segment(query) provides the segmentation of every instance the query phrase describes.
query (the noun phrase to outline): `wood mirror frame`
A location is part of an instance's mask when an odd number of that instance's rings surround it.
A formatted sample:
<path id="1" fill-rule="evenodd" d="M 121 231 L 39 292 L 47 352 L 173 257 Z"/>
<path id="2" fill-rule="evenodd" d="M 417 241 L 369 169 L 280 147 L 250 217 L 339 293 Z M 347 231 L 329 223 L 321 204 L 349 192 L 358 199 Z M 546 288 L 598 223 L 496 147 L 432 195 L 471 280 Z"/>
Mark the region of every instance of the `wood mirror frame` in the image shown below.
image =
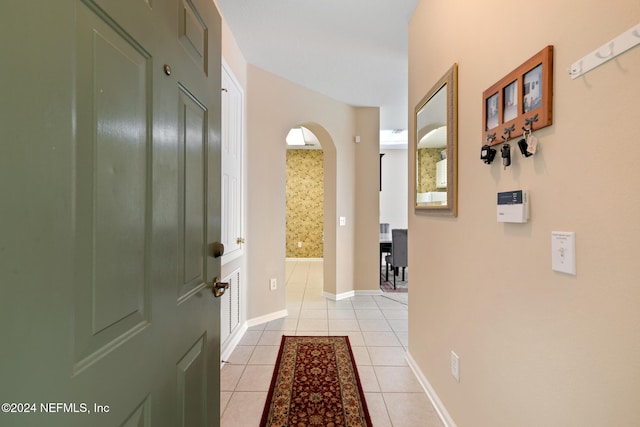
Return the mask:
<path id="1" fill-rule="evenodd" d="M 448 215 L 457 216 L 457 138 L 457 63 L 450 68 L 422 99 L 415 108 L 414 122 L 415 126 L 415 141 L 413 145 L 415 162 L 415 179 L 414 206 L 416 210 L 441 213 Z"/>

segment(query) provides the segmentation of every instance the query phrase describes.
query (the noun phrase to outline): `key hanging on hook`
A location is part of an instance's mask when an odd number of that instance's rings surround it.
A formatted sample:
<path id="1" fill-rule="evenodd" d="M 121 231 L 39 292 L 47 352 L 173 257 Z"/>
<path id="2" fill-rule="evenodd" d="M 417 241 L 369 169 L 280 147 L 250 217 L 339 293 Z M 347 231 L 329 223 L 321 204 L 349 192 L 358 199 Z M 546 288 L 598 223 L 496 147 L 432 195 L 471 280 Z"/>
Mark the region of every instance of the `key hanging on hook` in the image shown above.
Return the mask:
<path id="1" fill-rule="evenodd" d="M 510 137 L 511 132 L 515 130 L 515 123 L 511 127 L 505 128 L 503 133 L 508 136 L 501 136 L 505 143 L 501 149 L 501 153 L 503 168 L 506 170 L 507 167 L 511 165 L 510 145 L 506 142 L 510 140 L 511 136 Z"/>
<path id="2" fill-rule="evenodd" d="M 515 124 L 513 124 L 513 125 L 507 128 L 505 128 L 503 133 L 508 136 L 506 136 L 502 135 L 502 139 L 506 142 L 511 139 L 511 135 L 510 137 L 511 132 L 515 130 Z"/>
<path id="3" fill-rule="evenodd" d="M 533 130 L 533 123 L 537 122 L 538 120 L 538 114 L 535 114 L 533 117 L 525 119 L 525 125 L 522 129 L 526 132 L 527 130 L 531 133 Z"/>
<path id="4" fill-rule="evenodd" d="M 533 154 L 529 152 L 528 151 L 528 142 L 531 135 L 531 131 L 523 128 L 524 132 L 523 134 L 523 138 L 519 140 L 517 144 L 520 151 L 523 157 L 529 157 Z"/>
<path id="5" fill-rule="evenodd" d="M 491 164 L 496 154 L 496 150 L 493 148 L 491 146 L 496 137 L 496 133 L 487 135 L 485 145 L 482 146 L 481 150 L 481 154 L 480 158 L 486 164 Z"/>
<path id="6" fill-rule="evenodd" d="M 532 134 L 533 130 L 533 123 L 538 122 L 538 113 L 532 117 L 525 119 L 525 126 L 521 129 L 523 129 L 523 134 L 525 138 L 525 142 L 524 149 L 519 143 L 519 147 L 524 157 L 528 157 L 535 154 L 537 147 L 538 141 L 537 137 Z"/>
<path id="7" fill-rule="evenodd" d="M 503 166 L 506 171 L 507 167 L 511 165 L 511 153 L 510 146 L 507 142 L 502 146 L 501 150 L 501 154 Z"/>

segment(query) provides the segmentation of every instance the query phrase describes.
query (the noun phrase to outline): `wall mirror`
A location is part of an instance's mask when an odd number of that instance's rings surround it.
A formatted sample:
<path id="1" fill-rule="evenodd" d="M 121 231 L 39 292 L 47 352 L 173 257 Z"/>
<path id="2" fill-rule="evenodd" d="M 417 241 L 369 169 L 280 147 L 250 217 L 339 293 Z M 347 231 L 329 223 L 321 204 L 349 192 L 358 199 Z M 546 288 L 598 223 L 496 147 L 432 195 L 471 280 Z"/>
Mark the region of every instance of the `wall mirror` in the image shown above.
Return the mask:
<path id="1" fill-rule="evenodd" d="M 457 64 L 454 64 L 417 105 L 415 111 L 415 136 L 414 153 L 416 161 L 415 176 L 415 208 L 421 210 L 432 211 L 457 217 Z"/>

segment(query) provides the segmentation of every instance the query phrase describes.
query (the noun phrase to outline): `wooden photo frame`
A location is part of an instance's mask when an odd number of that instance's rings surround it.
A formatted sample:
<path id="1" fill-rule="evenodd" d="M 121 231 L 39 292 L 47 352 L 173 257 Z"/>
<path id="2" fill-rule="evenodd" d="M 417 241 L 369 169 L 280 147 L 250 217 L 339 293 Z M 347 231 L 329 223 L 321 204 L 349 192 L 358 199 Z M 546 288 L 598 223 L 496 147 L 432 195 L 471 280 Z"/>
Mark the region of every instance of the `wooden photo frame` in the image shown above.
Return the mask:
<path id="1" fill-rule="evenodd" d="M 549 45 L 483 92 L 482 145 L 494 145 L 502 143 L 522 135 L 525 129 L 535 130 L 543 128 L 552 124 L 553 66 L 553 46 Z"/>

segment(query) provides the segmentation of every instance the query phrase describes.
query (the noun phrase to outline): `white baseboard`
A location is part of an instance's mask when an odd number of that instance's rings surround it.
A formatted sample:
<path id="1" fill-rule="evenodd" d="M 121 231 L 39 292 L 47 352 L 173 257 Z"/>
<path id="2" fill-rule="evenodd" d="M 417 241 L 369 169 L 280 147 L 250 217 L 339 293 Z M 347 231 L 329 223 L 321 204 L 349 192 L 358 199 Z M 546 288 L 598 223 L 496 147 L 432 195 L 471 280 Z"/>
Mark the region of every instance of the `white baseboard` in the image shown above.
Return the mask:
<path id="1" fill-rule="evenodd" d="M 221 362 L 221 369 L 224 365 L 224 361 L 228 360 L 234 350 L 244 335 L 248 328 L 247 324 L 248 323 L 244 322 L 236 328 L 236 329 L 225 342 L 221 348 L 221 352 L 220 356 Z"/>
<path id="2" fill-rule="evenodd" d="M 247 327 L 251 327 L 265 323 L 270 321 L 279 319 L 288 316 L 288 311 L 285 309 L 275 312 L 271 313 L 261 316 L 247 320 Z"/>
<path id="3" fill-rule="evenodd" d="M 323 297 L 336 301 L 357 296 L 372 296 L 381 295 L 384 293 L 380 290 L 352 290 L 354 291 L 343 292 L 345 293 L 334 294 L 327 292 L 323 291 L 322 294 Z"/>
<path id="4" fill-rule="evenodd" d="M 409 366 L 413 371 L 435 409 L 442 422 L 445 427 L 457 427 L 457 426 L 451 417 L 443 403 L 437 395 L 435 391 L 408 351 L 406 354 L 406 359 Z"/>
<path id="5" fill-rule="evenodd" d="M 242 323 L 225 342 L 223 347 L 221 347 L 221 370 L 224 365 L 223 360 L 227 360 L 231 355 L 247 330 L 251 327 L 284 317 L 288 317 L 288 311 L 285 309 L 258 317 L 250 319 Z"/>
<path id="6" fill-rule="evenodd" d="M 350 291 L 338 294 L 335 294 L 323 291 L 322 296 L 328 299 L 336 301 L 348 298 L 355 296 L 355 291 Z"/>
<path id="7" fill-rule="evenodd" d="M 286 261 L 303 261 L 320 262 L 324 260 L 323 258 L 285 258 Z"/>
<path id="8" fill-rule="evenodd" d="M 372 296 L 383 295 L 384 293 L 383 291 L 378 289 L 379 290 L 356 290 L 355 292 L 355 296 Z"/>

